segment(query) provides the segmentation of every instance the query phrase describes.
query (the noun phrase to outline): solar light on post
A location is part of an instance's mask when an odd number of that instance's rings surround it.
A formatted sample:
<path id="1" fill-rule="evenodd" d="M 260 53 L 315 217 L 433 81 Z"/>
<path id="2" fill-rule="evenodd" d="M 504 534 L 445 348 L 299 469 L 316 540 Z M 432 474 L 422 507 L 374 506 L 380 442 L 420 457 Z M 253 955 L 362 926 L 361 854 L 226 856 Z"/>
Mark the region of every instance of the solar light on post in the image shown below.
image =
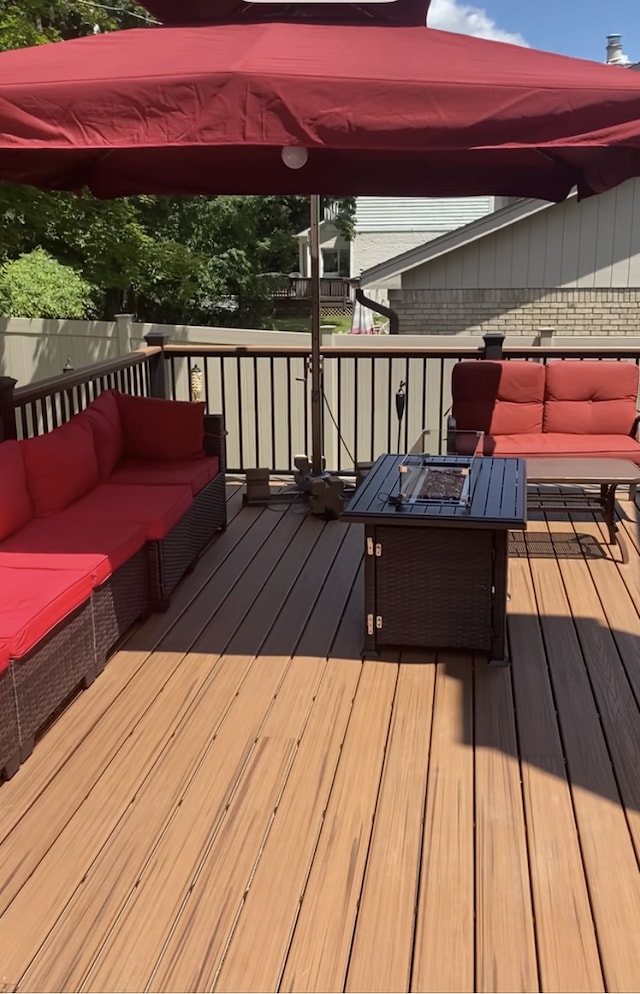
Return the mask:
<path id="1" fill-rule="evenodd" d="M 194 402 L 200 401 L 202 396 L 203 380 L 203 375 L 197 363 L 191 370 L 190 379 L 191 397 Z"/>

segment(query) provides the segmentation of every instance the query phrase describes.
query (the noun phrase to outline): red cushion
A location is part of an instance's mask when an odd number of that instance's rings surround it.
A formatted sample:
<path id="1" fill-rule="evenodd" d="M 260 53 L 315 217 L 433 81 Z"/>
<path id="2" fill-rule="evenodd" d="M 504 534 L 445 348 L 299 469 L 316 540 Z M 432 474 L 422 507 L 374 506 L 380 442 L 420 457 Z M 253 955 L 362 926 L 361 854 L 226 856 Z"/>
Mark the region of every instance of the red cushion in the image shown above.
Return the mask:
<path id="1" fill-rule="evenodd" d="M 0 540 L 18 531 L 33 518 L 33 507 L 27 488 L 24 464 L 18 441 L 7 441 L 0 444 Z"/>
<path id="2" fill-rule="evenodd" d="M 145 541 L 145 532 L 141 525 L 119 521 L 95 521 L 85 516 L 75 515 L 72 507 L 66 511 L 61 524 L 59 516 L 45 519 L 35 519 L 17 534 L 0 543 L 0 566 L 76 569 L 90 573 L 95 587 L 100 585 L 143 546 Z"/>
<path id="3" fill-rule="evenodd" d="M 123 456 L 124 450 L 124 438 L 118 405 L 113 389 L 104 392 L 87 407 L 85 411 L 78 415 L 78 419 L 86 419 L 90 424 L 93 432 L 100 480 L 104 481 L 108 478 Z"/>
<path id="4" fill-rule="evenodd" d="M 0 674 L 6 671 L 9 665 L 10 658 L 9 647 L 7 642 L 0 640 Z"/>
<path id="5" fill-rule="evenodd" d="M 100 482 L 92 429 L 85 420 L 74 417 L 67 423 L 43 435 L 23 440 L 19 443 L 25 464 L 27 485 L 33 503 L 36 516 L 45 517 L 61 510 L 85 494 Z"/>
<path id="6" fill-rule="evenodd" d="M 0 638 L 7 642 L 11 659 L 19 659 L 27 653 L 60 622 L 91 596 L 92 584 L 90 575 L 79 570 L 0 567 Z"/>
<path id="7" fill-rule="evenodd" d="M 550 362 L 547 367 L 545 406 L 543 428 L 544 432 L 565 432 L 587 434 L 630 434 L 637 412 L 638 378 L 638 368 L 634 363 L 614 361 L 565 361 Z"/>
<path id="8" fill-rule="evenodd" d="M 640 465 L 640 444 L 633 437 L 622 435 L 588 435 L 561 433 L 541 433 L 537 436 L 529 434 L 515 435 L 485 436 L 485 451 L 486 455 L 529 457 L 583 457 L 628 459 Z"/>
<path id="9" fill-rule="evenodd" d="M 543 366 L 535 362 L 474 360 L 457 363 L 452 369 L 452 412 L 459 430 L 481 430 L 493 435 L 505 433 L 541 432 L 542 427 L 545 374 Z"/>
<path id="10" fill-rule="evenodd" d="M 116 468 L 109 479 L 109 483 L 156 485 L 186 485 L 190 487 L 194 496 L 219 473 L 219 458 L 214 456 L 191 460 L 184 460 L 173 462 L 152 461 L 127 459 Z"/>
<path id="11" fill-rule="evenodd" d="M 205 404 L 140 397 L 118 393 L 116 395 L 123 427 L 125 452 L 128 457 L 162 461 L 181 460 L 201 457 L 204 453 L 204 416 Z"/>
<path id="12" fill-rule="evenodd" d="M 138 524 L 144 528 L 146 540 L 163 539 L 193 504 L 190 486 L 151 486 L 102 483 L 65 512 L 61 512 L 57 519 L 59 526 L 64 529 L 74 527 L 74 522 L 87 517 L 99 527 L 104 522 L 125 522 Z"/>

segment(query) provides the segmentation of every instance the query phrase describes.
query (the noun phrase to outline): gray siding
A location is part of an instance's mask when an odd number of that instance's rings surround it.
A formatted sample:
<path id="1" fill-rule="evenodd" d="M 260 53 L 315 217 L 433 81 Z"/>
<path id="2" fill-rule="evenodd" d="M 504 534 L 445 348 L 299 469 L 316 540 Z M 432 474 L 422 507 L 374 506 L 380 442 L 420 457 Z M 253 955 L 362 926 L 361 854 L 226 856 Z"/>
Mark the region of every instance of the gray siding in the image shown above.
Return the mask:
<path id="1" fill-rule="evenodd" d="M 640 286 L 640 181 L 636 178 L 606 193 L 579 203 L 575 198 L 552 206 L 528 218 L 407 272 L 402 276 L 402 288 L 408 290 L 432 289 L 547 288 L 607 288 Z"/>
<path id="2" fill-rule="evenodd" d="M 448 231 L 471 222 L 495 209 L 495 197 L 481 197 L 453 198 L 416 198 L 360 197 L 356 198 L 356 211 L 355 226 L 357 232 Z"/>

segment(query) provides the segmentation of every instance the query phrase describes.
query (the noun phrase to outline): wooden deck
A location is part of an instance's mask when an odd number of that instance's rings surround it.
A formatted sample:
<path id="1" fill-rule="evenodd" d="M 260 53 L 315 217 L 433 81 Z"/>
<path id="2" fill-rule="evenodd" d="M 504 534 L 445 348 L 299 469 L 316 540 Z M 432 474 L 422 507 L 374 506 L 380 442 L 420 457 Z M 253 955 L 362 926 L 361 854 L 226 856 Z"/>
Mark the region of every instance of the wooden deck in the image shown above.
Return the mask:
<path id="1" fill-rule="evenodd" d="M 622 502 L 628 565 L 614 561 L 593 518 L 531 522 L 527 536 L 511 543 L 509 624 L 512 668 L 496 671 L 465 655 L 408 655 L 382 662 L 362 661 L 361 527 L 322 521 L 292 510 L 241 508 L 240 492 L 230 487 L 230 526 L 181 585 L 166 616 L 154 616 L 137 630 L 91 688 L 77 698 L 40 741 L 30 761 L 0 791 L 0 991 L 635 991 L 640 989 L 640 559 L 636 508 Z"/>

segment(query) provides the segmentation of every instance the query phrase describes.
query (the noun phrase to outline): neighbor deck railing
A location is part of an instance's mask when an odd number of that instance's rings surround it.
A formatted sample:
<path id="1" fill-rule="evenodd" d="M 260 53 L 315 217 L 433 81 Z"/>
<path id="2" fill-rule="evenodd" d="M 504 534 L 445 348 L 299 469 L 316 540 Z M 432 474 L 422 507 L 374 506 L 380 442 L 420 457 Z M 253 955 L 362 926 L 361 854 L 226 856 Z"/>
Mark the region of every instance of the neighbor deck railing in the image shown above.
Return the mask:
<path id="1" fill-rule="evenodd" d="M 162 333 L 147 335 L 149 348 L 16 389 L 13 380 L 0 378 L 0 438 L 19 438 L 48 431 L 82 409 L 103 389 L 114 388 L 136 394 L 173 397 L 179 400 L 202 399 L 211 413 L 223 412 L 227 431 L 227 463 L 230 473 L 261 467 L 280 474 L 290 474 L 296 454 L 310 454 L 311 438 L 309 347 L 171 345 Z M 355 463 L 372 461 L 382 453 L 409 449 L 425 428 L 429 429 L 428 448 L 434 452 L 444 452 L 446 419 L 451 404 L 450 385 L 452 366 L 463 359 L 501 358 L 543 362 L 553 359 L 590 359 L 640 362 L 640 347 L 624 347 L 624 343 L 593 347 L 517 346 L 504 348 L 501 335 L 487 335 L 480 346 L 434 348 L 364 341 L 323 348 L 324 413 L 324 456 L 329 471 L 353 472 Z M 396 394 L 402 382 L 406 406 L 401 423 L 396 414 Z"/>

